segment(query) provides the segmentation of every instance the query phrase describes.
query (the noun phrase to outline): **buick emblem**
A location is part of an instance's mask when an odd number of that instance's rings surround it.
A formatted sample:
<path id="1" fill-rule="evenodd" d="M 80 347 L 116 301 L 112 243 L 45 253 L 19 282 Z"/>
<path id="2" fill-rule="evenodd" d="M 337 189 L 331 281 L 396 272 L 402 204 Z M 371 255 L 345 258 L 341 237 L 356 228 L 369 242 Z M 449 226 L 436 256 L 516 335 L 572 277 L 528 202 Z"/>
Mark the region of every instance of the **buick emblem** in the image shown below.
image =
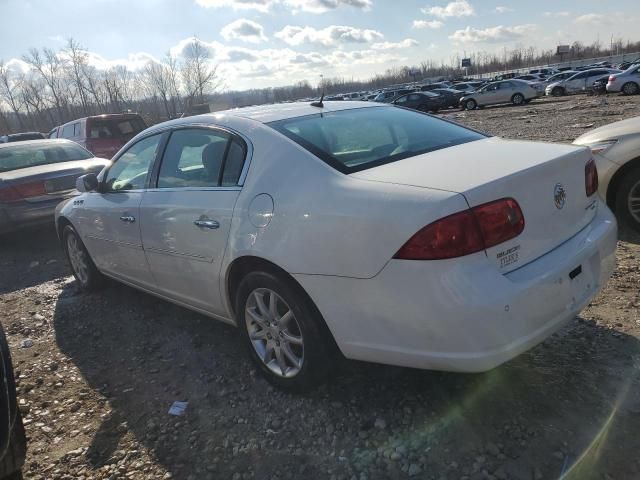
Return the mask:
<path id="1" fill-rule="evenodd" d="M 564 207 L 566 200 L 566 192 L 564 186 L 560 183 L 556 183 L 554 190 L 554 202 L 557 209 L 561 209 Z"/>

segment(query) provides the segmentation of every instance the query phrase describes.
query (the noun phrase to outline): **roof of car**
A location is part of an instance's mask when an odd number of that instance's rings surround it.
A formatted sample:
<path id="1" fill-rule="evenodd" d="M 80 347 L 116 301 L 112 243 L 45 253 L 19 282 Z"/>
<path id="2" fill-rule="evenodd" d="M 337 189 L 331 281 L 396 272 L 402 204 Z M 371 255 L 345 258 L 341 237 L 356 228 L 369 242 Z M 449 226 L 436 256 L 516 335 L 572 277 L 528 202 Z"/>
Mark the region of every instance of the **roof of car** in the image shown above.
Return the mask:
<path id="1" fill-rule="evenodd" d="M 12 147 L 30 145 L 38 145 L 42 146 L 54 144 L 67 143 L 76 143 L 66 139 L 35 139 L 33 140 L 29 140 L 17 141 L 6 143 L 0 143 L 0 148 Z"/>
<path id="2" fill-rule="evenodd" d="M 384 104 L 360 101 L 323 101 L 323 107 L 315 107 L 308 103 L 286 103 L 248 107 L 226 110 L 197 116 L 197 118 L 203 119 L 207 118 L 220 119 L 225 116 L 233 116 L 247 118 L 263 123 L 267 123 L 280 120 L 327 112 L 331 112 L 359 108 L 367 108 L 389 106 Z M 186 117 L 185 121 L 193 120 L 194 117 Z"/>

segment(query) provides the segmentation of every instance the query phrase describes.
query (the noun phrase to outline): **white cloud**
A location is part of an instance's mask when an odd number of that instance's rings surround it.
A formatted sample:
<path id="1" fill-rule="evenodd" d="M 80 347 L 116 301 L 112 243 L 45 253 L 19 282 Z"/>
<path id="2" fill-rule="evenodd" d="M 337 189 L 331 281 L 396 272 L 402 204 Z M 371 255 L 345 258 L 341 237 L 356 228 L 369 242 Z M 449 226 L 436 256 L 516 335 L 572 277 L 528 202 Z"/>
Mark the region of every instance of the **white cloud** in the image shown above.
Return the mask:
<path id="1" fill-rule="evenodd" d="M 206 8 L 214 8 L 229 7 L 238 10 L 245 10 L 252 9 L 264 12 L 269 11 L 271 7 L 277 4 L 281 4 L 286 7 L 293 9 L 293 13 L 300 11 L 319 14 L 344 6 L 348 6 L 363 10 L 368 10 L 372 4 L 372 0 L 195 0 L 195 3 Z"/>
<path id="2" fill-rule="evenodd" d="M 286 4 L 294 9 L 294 14 L 296 10 L 313 13 L 323 13 L 327 11 L 336 9 L 342 6 L 349 6 L 367 11 L 372 5 L 372 0 L 285 0 Z"/>
<path id="3" fill-rule="evenodd" d="M 384 39 L 384 35 L 378 31 L 367 29 L 360 29 L 355 27 L 334 25 L 321 29 L 317 29 L 307 26 L 303 27 L 287 25 L 281 31 L 277 32 L 274 36 L 293 46 L 305 44 L 313 44 L 325 47 L 334 46 L 347 43 L 366 43 Z"/>
<path id="4" fill-rule="evenodd" d="M 611 23 L 611 15 L 598 14 L 594 13 L 585 14 L 577 17 L 574 21 L 575 24 L 590 25 L 601 25 Z"/>
<path id="5" fill-rule="evenodd" d="M 408 38 L 398 42 L 381 42 L 372 44 L 371 48 L 375 50 L 389 50 L 413 47 L 419 45 L 419 42 L 413 39 Z"/>
<path id="6" fill-rule="evenodd" d="M 536 29 L 536 26 L 532 24 L 523 24 L 525 25 L 505 26 L 499 26 L 482 29 L 478 29 L 468 26 L 464 29 L 455 31 L 449 38 L 456 43 L 483 43 L 501 42 L 519 39 Z"/>
<path id="7" fill-rule="evenodd" d="M 455 0 L 444 6 L 426 7 L 420 10 L 425 14 L 434 16 L 441 18 L 457 17 L 457 18 L 474 15 L 474 9 L 470 3 L 466 0 Z"/>
<path id="8" fill-rule="evenodd" d="M 444 24 L 442 21 L 436 20 L 426 21 L 428 20 L 414 20 L 412 24 L 412 28 L 417 29 L 437 29 L 441 28 Z"/>
<path id="9" fill-rule="evenodd" d="M 544 16 L 549 17 L 567 17 L 571 14 L 570 13 L 569 11 L 559 11 L 555 12 L 548 11 L 544 12 Z"/>
<path id="10" fill-rule="evenodd" d="M 245 42 L 254 43 L 260 43 L 268 40 L 264 32 L 264 28 L 259 24 L 251 20 L 242 18 L 234 21 L 222 28 L 221 34 L 227 41 L 237 39 Z"/>
<path id="11" fill-rule="evenodd" d="M 271 6 L 275 4 L 278 0 L 195 0 L 196 4 L 206 8 L 211 8 L 230 7 L 237 10 L 255 9 L 264 12 L 268 11 Z"/>
<path id="12" fill-rule="evenodd" d="M 493 12 L 501 14 L 504 13 L 514 12 L 514 9 L 510 7 L 504 6 L 496 6 Z"/>

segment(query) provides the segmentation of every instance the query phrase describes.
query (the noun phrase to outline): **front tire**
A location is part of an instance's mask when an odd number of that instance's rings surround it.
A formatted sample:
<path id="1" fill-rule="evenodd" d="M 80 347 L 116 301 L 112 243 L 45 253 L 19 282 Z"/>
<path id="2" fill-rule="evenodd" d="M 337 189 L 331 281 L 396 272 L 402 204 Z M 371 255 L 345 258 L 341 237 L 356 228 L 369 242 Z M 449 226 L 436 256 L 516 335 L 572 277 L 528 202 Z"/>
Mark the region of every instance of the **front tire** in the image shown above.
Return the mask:
<path id="1" fill-rule="evenodd" d="M 639 85 L 633 82 L 628 82 L 623 85 L 621 90 L 624 95 L 633 95 L 639 92 Z"/>
<path id="2" fill-rule="evenodd" d="M 95 265 L 78 234 L 71 225 L 66 225 L 63 230 L 62 239 L 65 253 L 73 274 L 82 290 L 89 291 L 99 288 L 103 283 L 104 278 Z"/>
<path id="3" fill-rule="evenodd" d="M 563 96 L 565 93 L 564 89 L 561 87 L 554 87 L 551 93 L 552 93 L 552 96 L 557 97 Z"/>
<path id="4" fill-rule="evenodd" d="M 236 318 L 243 338 L 249 350 L 249 354 L 256 365 L 269 382 L 281 388 L 296 391 L 306 391 L 324 382 L 335 360 L 335 353 L 328 331 L 320 314 L 298 285 L 286 277 L 262 271 L 249 273 L 239 284 L 236 300 Z"/>
<path id="5" fill-rule="evenodd" d="M 616 193 L 616 203 L 615 205 L 616 215 L 621 225 L 632 229 L 640 233 L 640 166 L 625 174 L 620 184 Z"/>
<path id="6" fill-rule="evenodd" d="M 518 93 L 517 93 L 512 96 L 511 100 L 513 104 L 514 105 L 518 106 L 524 104 L 525 100 L 525 98 L 522 94 Z"/>

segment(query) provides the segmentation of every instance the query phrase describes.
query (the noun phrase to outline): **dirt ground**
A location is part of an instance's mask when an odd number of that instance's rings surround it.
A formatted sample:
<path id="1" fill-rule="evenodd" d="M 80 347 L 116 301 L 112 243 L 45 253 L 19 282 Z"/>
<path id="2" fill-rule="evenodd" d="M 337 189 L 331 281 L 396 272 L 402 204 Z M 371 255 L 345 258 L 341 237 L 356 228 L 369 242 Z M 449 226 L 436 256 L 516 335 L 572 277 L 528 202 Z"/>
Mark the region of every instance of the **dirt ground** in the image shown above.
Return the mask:
<path id="1" fill-rule="evenodd" d="M 51 228 L 0 238 L 0 319 L 7 332 L 18 376 L 18 393 L 30 443 L 25 472 L 28 479 L 356 479 L 558 479 L 640 479 L 640 261 L 639 239 L 624 232 L 618 251 L 618 268 L 604 292 L 566 328 L 524 355 L 488 373 L 472 375 L 438 373 L 350 362 L 340 364 L 331 383 L 307 395 L 290 395 L 271 388 L 253 369 L 234 329 L 114 282 L 94 294 L 79 293 Z M 568 142 L 590 128 L 640 114 L 640 97 L 578 97 L 538 100 L 524 107 L 501 107 L 445 114 L 457 121 L 503 137 Z M 168 411 L 173 401 L 189 401 L 185 417 L 169 416 Z M 22 348 L 25 339 L 33 340 L 32 347 Z"/>

